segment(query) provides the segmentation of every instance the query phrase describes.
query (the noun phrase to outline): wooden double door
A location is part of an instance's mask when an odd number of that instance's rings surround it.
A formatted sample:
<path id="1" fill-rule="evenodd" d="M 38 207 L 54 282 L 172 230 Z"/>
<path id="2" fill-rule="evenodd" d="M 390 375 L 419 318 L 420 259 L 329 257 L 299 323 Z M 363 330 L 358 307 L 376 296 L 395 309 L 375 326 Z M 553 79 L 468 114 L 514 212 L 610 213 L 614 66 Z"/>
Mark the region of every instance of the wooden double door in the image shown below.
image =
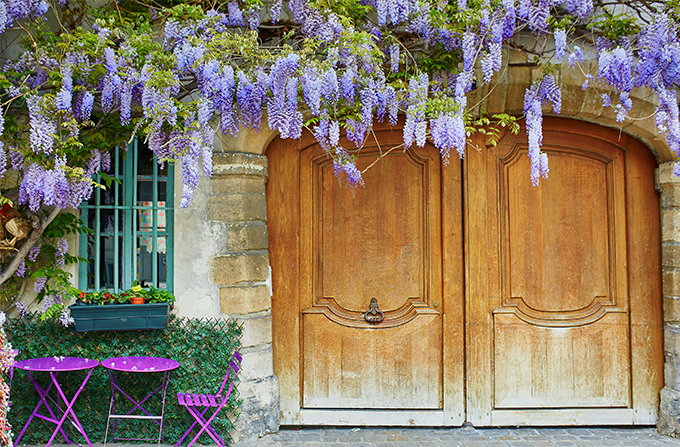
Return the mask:
<path id="1" fill-rule="evenodd" d="M 377 127 L 375 140 L 357 154 L 360 169 L 372 165 L 364 174 L 365 185 L 354 190 L 338 182 L 333 164 L 309 134 L 295 142 L 276 140 L 269 146 L 268 219 L 273 286 L 274 368 L 279 381 L 281 425 L 395 425 L 456 426 L 468 421 L 477 426 L 607 424 L 655 424 L 663 379 L 659 202 L 654 186 L 655 157 L 636 140 L 608 129 L 575 121 L 554 119 L 545 121 L 543 147 L 550 159 L 550 178 L 532 188 L 525 135 L 505 135 L 497 147 L 483 147 L 484 140 L 472 140 L 464 162 L 453 160 L 445 166 L 435 147 L 388 150 L 400 144 L 401 133 Z"/>

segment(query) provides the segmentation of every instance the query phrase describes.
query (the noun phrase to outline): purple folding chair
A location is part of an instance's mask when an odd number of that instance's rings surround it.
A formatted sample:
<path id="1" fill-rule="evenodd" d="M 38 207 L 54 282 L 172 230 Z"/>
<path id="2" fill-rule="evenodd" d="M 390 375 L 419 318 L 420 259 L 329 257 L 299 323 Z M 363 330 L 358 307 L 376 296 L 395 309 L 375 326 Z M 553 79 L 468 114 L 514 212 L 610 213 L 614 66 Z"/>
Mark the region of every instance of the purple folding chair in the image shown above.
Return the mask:
<path id="1" fill-rule="evenodd" d="M 175 446 L 180 446 L 182 442 L 191 432 L 198 423 L 201 427 L 188 445 L 187 447 L 191 447 L 198 439 L 203 432 L 207 433 L 219 447 L 226 447 L 226 443 L 211 425 L 212 422 L 220 411 L 227 406 L 228 399 L 236 382 L 236 379 L 240 369 L 242 358 L 240 354 L 235 351 L 230 366 L 219 390 L 215 395 L 205 394 L 177 393 L 178 403 L 186 408 L 195 420 Z M 213 407 L 214 411 L 208 418 L 205 418 L 207 411 Z M 225 387 L 229 381 L 230 383 L 225 392 Z"/>

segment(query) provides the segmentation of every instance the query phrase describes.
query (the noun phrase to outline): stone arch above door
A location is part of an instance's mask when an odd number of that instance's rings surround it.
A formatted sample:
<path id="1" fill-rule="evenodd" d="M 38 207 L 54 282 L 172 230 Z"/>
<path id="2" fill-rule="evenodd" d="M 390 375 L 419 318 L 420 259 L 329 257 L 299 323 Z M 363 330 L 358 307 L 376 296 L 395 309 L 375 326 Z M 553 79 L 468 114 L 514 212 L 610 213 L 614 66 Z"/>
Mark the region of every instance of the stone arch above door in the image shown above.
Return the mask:
<path id="1" fill-rule="evenodd" d="M 618 123 L 613 107 L 606 108 L 602 106 L 601 91 L 590 88 L 583 91 L 582 86 L 586 79 L 582 71 L 576 68 L 570 68 L 566 62 L 561 65 L 556 65 L 557 70 L 555 76 L 562 93 L 562 107 L 559 115 L 555 115 L 550 108 L 544 108 L 544 114 L 584 121 L 615 129 L 632 136 L 644 143 L 654 154 L 659 163 L 675 159 L 663 136 L 657 130 L 654 117 L 656 106 L 654 92 L 648 88 L 634 88 L 630 95 L 634 105 L 629 114 L 633 119 Z M 505 113 L 517 116 L 523 115 L 523 104 L 525 91 L 532 81 L 542 76 L 542 69 L 528 63 L 527 56 L 513 50 L 510 55 L 510 63 L 502 73 L 494 77 L 495 82 L 485 83 L 483 87 L 469 94 L 468 104 L 483 104 L 488 114 Z M 583 64 L 583 70 L 596 78 L 598 64 L 592 59 Z"/>

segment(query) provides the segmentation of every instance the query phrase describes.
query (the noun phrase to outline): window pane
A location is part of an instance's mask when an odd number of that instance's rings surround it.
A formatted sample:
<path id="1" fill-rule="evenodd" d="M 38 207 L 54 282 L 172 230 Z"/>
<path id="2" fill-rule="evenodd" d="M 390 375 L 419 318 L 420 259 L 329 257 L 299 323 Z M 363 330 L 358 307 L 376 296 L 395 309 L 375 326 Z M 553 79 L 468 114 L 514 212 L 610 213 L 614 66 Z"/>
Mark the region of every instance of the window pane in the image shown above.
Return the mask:
<path id="1" fill-rule="evenodd" d="M 115 224 L 114 215 L 115 211 L 110 209 L 104 209 L 100 211 L 100 233 L 106 233 L 115 234 Z"/>
<path id="2" fill-rule="evenodd" d="M 115 205 L 115 195 L 118 188 L 118 184 L 113 180 L 110 187 L 107 186 L 103 180 L 99 180 L 105 189 L 97 188 L 100 192 L 101 199 L 100 205 Z M 120 202 L 120 196 L 119 199 Z"/>
<path id="3" fill-rule="evenodd" d="M 137 277 L 140 282 L 144 281 L 145 284 L 163 288 L 167 286 L 167 265 L 166 261 L 167 241 L 165 237 L 157 237 L 157 250 L 154 250 L 153 235 L 138 235 L 137 252 L 137 262 L 138 268 Z M 157 256 L 157 273 L 158 283 L 154 285 L 153 278 L 153 257 Z"/>
<path id="4" fill-rule="evenodd" d="M 138 205 L 151 205 L 153 200 L 153 180 L 140 180 L 137 184 L 137 199 Z"/>
<path id="5" fill-rule="evenodd" d="M 88 228 L 89 228 L 93 230 L 96 228 L 96 213 L 94 209 L 89 209 L 87 210 L 83 210 L 84 214 L 82 218 L 85 222 Z"/>
<path id="6" fill-rule="evenodd" d="M 153 152 L 149 149 L 147 144 L 143 144 L 142 142 L 138 142 L 138 155 L 137 176 L 153 176 L 153 169 L 156 162 L 153 156 L 154 156 Z"/>
<path id="7" fill-rule="evenodd" d="M 115 256 L 115 248 L 114 246 L 115 240 L 113 236 L 100 236 L 100 283 L 99 288 L 112 289 L 114 288 L 114 272 L 118 266 L 118 261 Z"/>
<path id="8" fill-rule="evenodd" d="M 87 267 L 87 289 L 94 289 L 95 281 L 95 266 L 99 264 L 95 261 L 95 239 L 93 235 L 88 235 L 86 239 L 87 247 L 87 258 L 88 262 Z"/>
<path id="9" fill-rule="evenodd" d="M 165 202 L 167 201 L 167 181 L 165 180 L 159 180 L 157 184 L 158 186 L 158 194 L 159 206 L 165 206 Z M 162 201 L 163 205 L 160 205 Z"/>
<path id="10" fill-rule="evenodd" d="M 154 211 L 150 209 L 138 210 L 137 223 L 137 231 L 141 233 L 152 233 L 154 228 L 154 222 L 156 225 L 157 232 L 163 232 L 167 230 L 167 210 Z M 165 202 L 158 202 L 158 206 L 163 207 Z"/>

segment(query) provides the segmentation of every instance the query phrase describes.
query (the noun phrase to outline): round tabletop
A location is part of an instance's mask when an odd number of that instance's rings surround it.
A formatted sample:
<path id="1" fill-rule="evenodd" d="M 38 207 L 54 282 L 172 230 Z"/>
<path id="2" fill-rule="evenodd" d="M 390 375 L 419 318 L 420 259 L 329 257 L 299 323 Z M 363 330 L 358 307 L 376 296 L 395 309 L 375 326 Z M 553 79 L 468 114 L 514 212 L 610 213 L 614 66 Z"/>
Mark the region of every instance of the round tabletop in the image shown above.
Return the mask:
<path id="1" fill-rule="evenodd" d="M 37 358 L 18 361 L 14 364 L 14 367 L 20 369 L 30 371 L 59 372 L 84 370 L 93 368 L 99 365 L 99 361 L 91 359 L 75 357 L 47 357 L 43 358 Z"/>
<path id="2" fill-rule="evenodd" d="M 118 371 L 147 373 L 152 372 L 163 372 L 176 369 L 180 366 L 178 362 L 173 360 L 164 358 L 139 356 L 139 357 L 131 356 L 133 357 L 122 357 L 110 358 L 102 361 L 101 365 L 109 369 Z"/>

